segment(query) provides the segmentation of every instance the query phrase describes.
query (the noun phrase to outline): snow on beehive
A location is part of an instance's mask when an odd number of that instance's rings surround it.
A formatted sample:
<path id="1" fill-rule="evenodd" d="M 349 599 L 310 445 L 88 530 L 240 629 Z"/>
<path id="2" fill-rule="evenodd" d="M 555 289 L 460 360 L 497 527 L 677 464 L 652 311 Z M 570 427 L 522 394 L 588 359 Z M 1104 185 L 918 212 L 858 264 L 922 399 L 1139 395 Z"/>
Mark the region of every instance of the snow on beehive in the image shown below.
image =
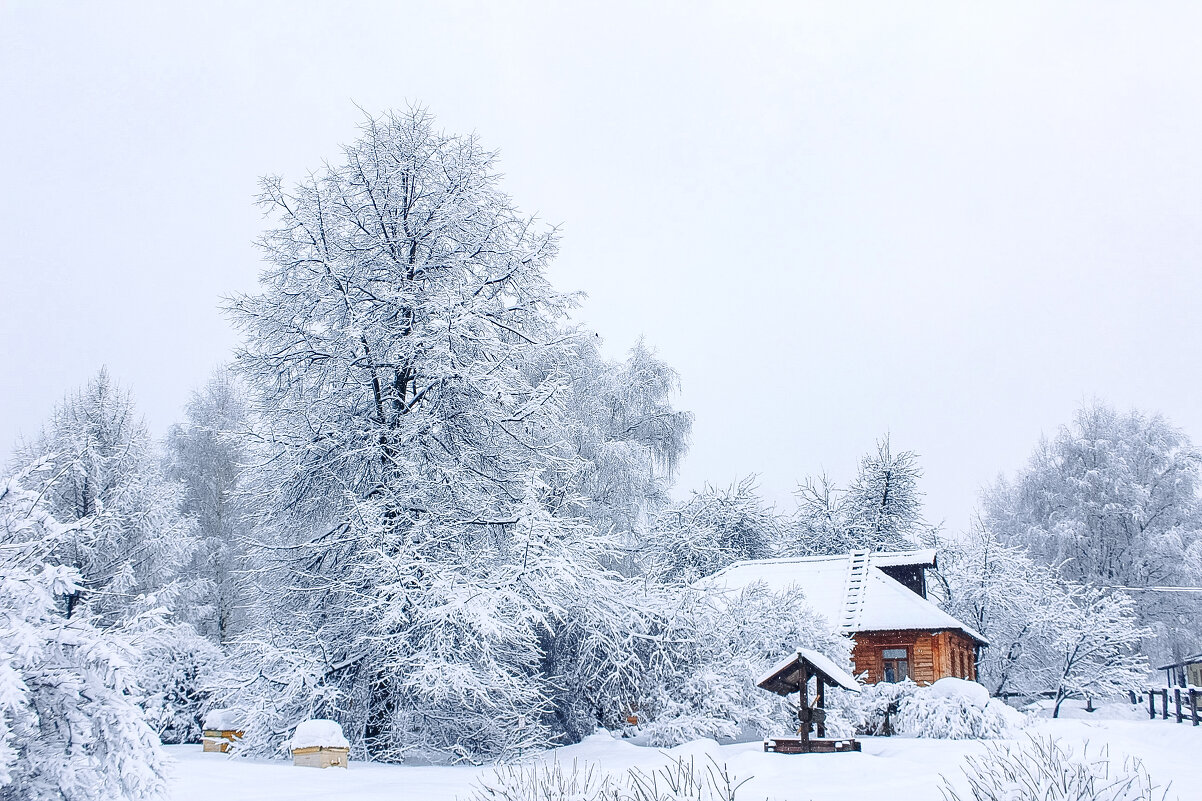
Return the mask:
<path id="1" fill-rule="evenodd" d="M 212 709 L 204 715 L 203 726 L 204 730 L 219 731 L 241 731 L 244 727 L 243 716 L 240 710 L 226 708 Z"/>
<path id="2" fill-rule="evenodd" d="M 344 736 L 340 725 L 336 721 L 325 719 L 311 719 L 298 724 L 289 743 L 290 749 L 295 750 L 303 748 L 334 748 L 349 749 L 350 745 L 348 740 Z"/>

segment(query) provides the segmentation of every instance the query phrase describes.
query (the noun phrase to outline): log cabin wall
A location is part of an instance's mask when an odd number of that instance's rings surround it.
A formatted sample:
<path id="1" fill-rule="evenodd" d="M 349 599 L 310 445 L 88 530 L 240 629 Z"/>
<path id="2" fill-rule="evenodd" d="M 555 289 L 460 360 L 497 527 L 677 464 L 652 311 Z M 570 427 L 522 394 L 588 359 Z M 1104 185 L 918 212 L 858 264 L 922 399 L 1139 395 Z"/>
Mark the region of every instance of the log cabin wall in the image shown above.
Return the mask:
<path id="1" fill-rule="evenodd" d="M 866 683 L 877 683 L 885 679 L 885 650 L 906 649 L 909 678 L 921 685 L 927 685 L 945 677 L 976 679 L 975 642 L 960 631 L 945 631 L 935 632 L 914 630 L 908 631 L 862 632 L 855 634 L 852 657 L 855 675 L 865 674 Z"/>

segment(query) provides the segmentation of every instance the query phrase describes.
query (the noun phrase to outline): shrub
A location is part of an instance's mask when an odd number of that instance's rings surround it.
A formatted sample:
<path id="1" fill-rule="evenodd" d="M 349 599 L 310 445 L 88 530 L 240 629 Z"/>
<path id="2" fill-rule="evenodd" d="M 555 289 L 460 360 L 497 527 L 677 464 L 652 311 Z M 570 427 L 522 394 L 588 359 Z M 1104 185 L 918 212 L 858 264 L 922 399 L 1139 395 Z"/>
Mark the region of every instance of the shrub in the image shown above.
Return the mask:
<path id="1" fill-rule="evenodd" d="M 1167 798 L 1168 789 L 1154 785 L 1143 764 L 1137 759 L 1126 757 L 1120 765 L 1112 762 L 1106 747 L 1091 756 L 1087 742 L 1079 754 L 1050 737 L 1046 739 L 1031 737 L 1023 744 L 995 744 L 983 756 L 966 758 L 964 771 L 969 787 L 969 794 L 961 794 L 945 775 L 941 790 L 946 801 L 1150 801 Z"/>
<path id="2" fill-rule="evenodd" d="M 851 706 L 857 721 L 857 733 L 872 735 L 900 734 L 924 738 L 947 739 L 999 739 L 1013 737 L 1026 721 L 1021 713 L 1007 706 L 1000 699 L 991 699 L 986 689 L 978 683 L 954 678 L 944 678 L 927 687 L 920 687 L 909 681 L 892 684 L 882 683 L 866 687 Z"/>
<path id="3" fill-rule="evenodd" d="M 574 761 L 567 770 L 557 761 L 496 768 L 489 777 L 478 779 L 471 801 L 735 801 L 737 790 L 750 779 L 739 781 L 732 777 L 726 767 L 707 757 L 710 763 L 701 771 L 692 759 L 679 758 L 665 766 L 647 772 L 633 767 L 620 779 L 600 771 L 595 764 Z"/>

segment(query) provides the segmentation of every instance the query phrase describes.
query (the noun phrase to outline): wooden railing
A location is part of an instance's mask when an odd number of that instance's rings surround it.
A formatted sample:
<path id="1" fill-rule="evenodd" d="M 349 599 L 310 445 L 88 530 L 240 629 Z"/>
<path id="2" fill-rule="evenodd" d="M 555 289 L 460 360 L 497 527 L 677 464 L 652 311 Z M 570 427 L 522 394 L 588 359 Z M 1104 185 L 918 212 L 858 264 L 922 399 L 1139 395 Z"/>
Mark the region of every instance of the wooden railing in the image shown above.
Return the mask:
<path id="1" fill-rule="evenodd" d="M 1157 717 L 1156 703 L 1159 698 L 1161 707 L 1160 716 L 1166 720 L 1170 718 L 1170 695 L 1173 701 L 1173 715 L 1178 723 L 1188 720 L 1195 726 L 1200 725 L 1199 706 L 1202 701 L 1202 692 L 1192 687 L 1187 689 L 1178 688 L 1155 688 L 1147 691 L 1148 710 L 1151 720 Z M 1133 704 L 1141 702 L 1132 691 L 1131 698 Z"/>

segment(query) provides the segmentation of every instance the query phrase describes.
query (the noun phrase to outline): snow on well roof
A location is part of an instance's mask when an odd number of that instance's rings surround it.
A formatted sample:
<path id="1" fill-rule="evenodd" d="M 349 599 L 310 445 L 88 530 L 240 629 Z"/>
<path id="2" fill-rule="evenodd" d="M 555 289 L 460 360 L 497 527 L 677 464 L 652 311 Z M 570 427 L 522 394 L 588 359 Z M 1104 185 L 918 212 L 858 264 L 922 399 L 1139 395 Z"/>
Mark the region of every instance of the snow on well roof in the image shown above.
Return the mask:
<path id="1" fill-rule="evenodd" d="M 799 659 L 804 659 L 825 676 L 839 686 L 853 692 L 859 692 L 861 688 L 858 682 L 849 674 L 824 655 L 811 649 L 800 648 L 796 652 L 774 666 L 757 681 L 757 686 L 763 686 L 777 675 L 788 671 L 796 664 Z"/>
<path id="2" fill-rule="evenodd" d="M 851 622 L 846 622 L 848 598 L 849 555 L 756 560 L 739 562 L 697 582 L 694 586 L 722 593 L 737 593 L 761 581 L 773 592 L 786 592 L 794 588 L 816 612 L 849 633 L 894 630 L 960 630 L 984 645 L 989 643 L 981 634 L 879 570 L 880 557 L 889 558 L 891 554 L 869 556 L 870 562 L 864 572 L 865 579 L 863 593 Z M 892 564 L 912 564 L 907 561 Z"/>

